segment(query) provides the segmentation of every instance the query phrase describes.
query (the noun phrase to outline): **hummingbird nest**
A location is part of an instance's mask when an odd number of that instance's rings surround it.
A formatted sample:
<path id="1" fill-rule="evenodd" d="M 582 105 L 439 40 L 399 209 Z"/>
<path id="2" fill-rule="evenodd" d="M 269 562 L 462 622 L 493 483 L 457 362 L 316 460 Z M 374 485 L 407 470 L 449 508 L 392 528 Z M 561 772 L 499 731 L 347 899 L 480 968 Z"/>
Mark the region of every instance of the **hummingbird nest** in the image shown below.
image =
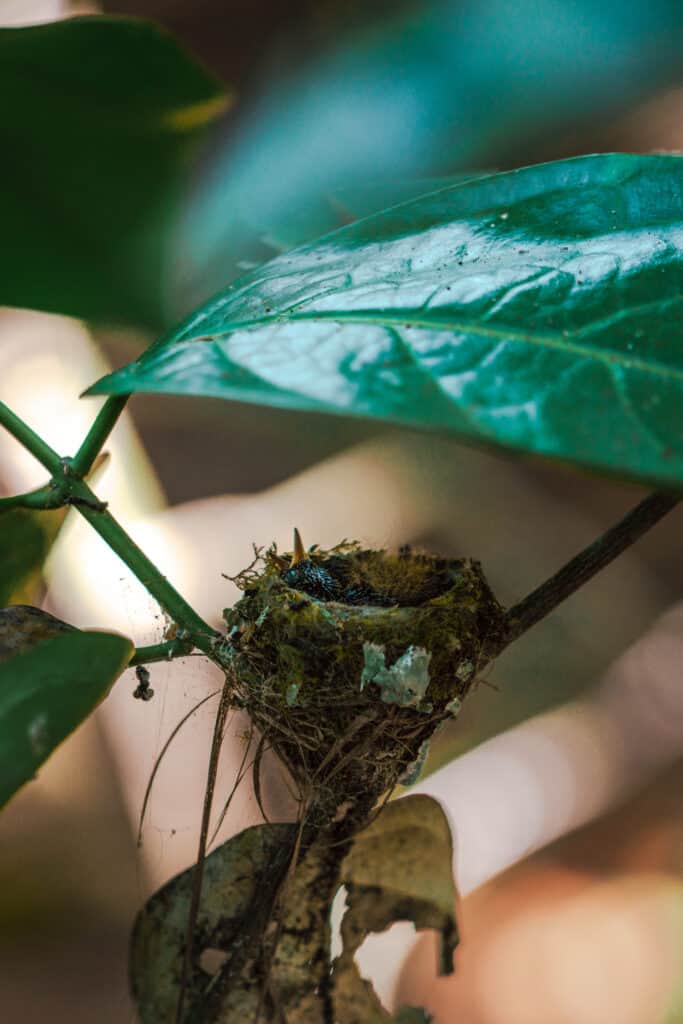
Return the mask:
<path id="1" fill-rule="evenodd" d="M 234 579 L 244 596 L 224 613 L 229 635 L 219 655 L 235 682 L 234 702 L 245 709 L 263 736 L 263 743 L 273 747 L 286 765 L 306 806 L 328 822 L 355 805 L 371 806 L 419 761 L 434 730 L 457 710 L 486 659 L 485 646 L 497 640 L 504 628 L 503 611 L 488 585 L 478 563 L 468 559 L 449 560 L 403 549 L 396 553 L 366 549 L 347 541 L 330 550 L 305 549 L 295 532 L 295 551 L 282 558 L 274 545 Z"/>

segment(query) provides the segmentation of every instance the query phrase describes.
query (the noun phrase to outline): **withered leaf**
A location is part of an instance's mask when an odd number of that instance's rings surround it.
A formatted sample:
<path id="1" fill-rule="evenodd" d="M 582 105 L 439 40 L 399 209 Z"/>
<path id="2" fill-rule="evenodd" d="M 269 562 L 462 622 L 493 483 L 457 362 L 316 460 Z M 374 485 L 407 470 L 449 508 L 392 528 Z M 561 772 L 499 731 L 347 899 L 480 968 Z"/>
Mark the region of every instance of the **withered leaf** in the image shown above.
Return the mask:
<path id="1" fill-rule="evenodd" d="M 452 955 L 458 940 L 454 909 L 456 894 L 452 873 L 452 843 L 449 824 L 438 802 L 424 795 L 410 795 L 388 804 L 369 827 L 358 835 L 342 866 L 342 882 L 347 888 L 347 908 L 341 927 L 343 950 L 335 963 L 333 973 L 333 995 L 337 1024 L 385 1024 L 406 1019 L 407 1007 L 394 1018 L 382 1007 L 370 983 L 360 976 L 353 957 L 369 932 L 381 932 L 398 920 L 411 920 L 417 928 L 434 928 L 441 934 L 440 974 L 452 972 Z"/>
<path id="2" fill-rule="evenodd" d="M 72 633 L 76 631 L 75 627 L 36 607 L 22 604 L 14 604 L 0 609 L 0 663 L 21 653 L 26 653 L 38 644 L 67 633 Z"/>
<path id="3" fill-rule="evenodd" d="M 238 834 L 205 858 L 202 895 L 193 942 L 191 963 L 186 982 L 183 1020 L 197 1024 L 242 1024 L 256 1017 L 261 996 L 256 972 L 262 937 L 272 910 L 272 904 L 288 863 L 297 829 L 294 824 L 256 825 Z M 190 868 L 172 879 L 148 901 L 136 920 L 131 945 L 131 984 L 142 1024 L 174 1024 L 182 974 L 194 870 Z M 219 970 L 211 975 L 209 961 L 219 961 Z"/>

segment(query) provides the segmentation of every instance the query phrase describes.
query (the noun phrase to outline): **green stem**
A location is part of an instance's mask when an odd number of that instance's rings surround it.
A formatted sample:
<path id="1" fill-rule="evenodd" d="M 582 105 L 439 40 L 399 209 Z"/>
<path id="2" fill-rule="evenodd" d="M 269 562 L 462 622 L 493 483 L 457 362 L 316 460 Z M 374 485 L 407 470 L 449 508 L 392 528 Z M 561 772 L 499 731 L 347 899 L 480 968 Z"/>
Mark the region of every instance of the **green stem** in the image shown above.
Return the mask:
<path id="1" fill-rule="evenodd" d="M 175 639 L 165 642 L 136 648 L 133 658 L 128 662 L 130 667 L 164 661 L 169 661 L 179 657 L 184 657 L 190 653 L 194 644 L 192 640 Z"/>
<path id="2" fill-rule="evenodd" d="M 0 498 L 0 512 L 16 509 L 47 510 L 63 507 L 64 501 L 55 488 L 47 485 L 30 492 L 2 498 Z"/>
<path id="3" fill-rule="evenodd" d="M 176 638 L 183 643 L 190 643 L 212 657 L 215 640 L 221 636 L 206 623 L 175 589 L 108 511 L 87 484 L 74 472 L 74 460 L 62 458 L 4 404 L 0 402 L 0 423 L 53 474 L 50 485 L 29 496 L 22 496 L 25 501 L 45 494 L 44 504 L 32 507 L 54 508 L 59 505 L 73 505 L 125 564 L 181 630 L 183 635 Z M 122 400 L 118 399 L 105 404 L 78 453 L 79 469 L 91 465 L 114 424 L 123 407 Z"/>
<path id="4" fill-rule="evenodd" d="M 0 401 L 0 424 L 13 436 L 44 466 L 54 475 L 61 475 L 63 471 L 62 458 L 26 424 L 4 404 Z"/>
<path id="5" fill-rule="evenodd" d="M 95 460 L 124 409 L 129 396 L 110 396 L 102 407 L 83 442 L 70 463 L 72 472 L 76 477 L 85 478 L 90 471 Z"/>
<path id="6" fill-rule="evenodd" d="M 212 653 L 214 639 L 220 635 L 201 618 L 150 560 L 123 528 L 101 504 L 94 493 L 84 481 L 75 481 L 71 489 L 71 501 L 78 511 L 121 559 L 174 622 L 189 633 L 194 645 L 206 653 Z"/>

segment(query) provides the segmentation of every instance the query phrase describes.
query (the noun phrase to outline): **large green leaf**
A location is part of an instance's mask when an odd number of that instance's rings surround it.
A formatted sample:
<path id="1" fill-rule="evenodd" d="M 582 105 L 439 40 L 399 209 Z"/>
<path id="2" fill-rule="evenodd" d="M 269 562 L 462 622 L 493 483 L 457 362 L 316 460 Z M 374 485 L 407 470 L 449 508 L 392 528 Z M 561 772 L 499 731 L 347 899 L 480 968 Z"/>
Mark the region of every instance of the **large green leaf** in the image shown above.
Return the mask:
<path id="1" fill-rule="evenodd" d="M 282 253 L 363 218 L 430 192 L 481 176 L 484 171 L 441 178 L 420 178 L 376 180 L 314 196 L 303 198 L 296 208 L 305 215 L 290 217 L 280 223 L 254 220 L 245 234 L 236 233 L 226 250 L 221 264 L 224 275 L 222 283 L 227 284 L 245 271 L 253 269 Z"/>
<path id="2" fill-rule="evenodd" d="M 215 396 L 295 409 L 336 412 L 457 434 L 465 438 L 573 461 L 605 471 L 671 485 L 683 482 L 683 157 L 600 155 L 547 164 L 483 178 L 436 192 L 362 221 L 275 259 L 238 281 L 131 364 L 94 385 L 93 393 L 159 392 Z"/>
<path id="3" fill-rule="evenodd" d="M 253 238 L 255 226 L 276 238 L 296 234 L 311 239 L 324 211 L 321 196 L 374 179 L 420 175 L 519 160 L 519 153 L 542 134 L 555 138 L 583 119 L 611 116 L 680 75 L 683 38 L 683 5 L 677 0 L 574 0 L 570 3 L 543 0 L 478 0 L 466 4 L 431 0 L 399 11 L 366 33 L 353 32 L 334 50 L 269 80 L 236 131 L 232 125 L 223 146 L 216 146 L 186 211 L 181 244 L 184 274 L 178 280 L 179 295 L 192 282 L 190 300 L 178 314 L 197 304 L 229 280 L 226 265 L 242 238 Z"/>
<path id="4" fill-rule="evenodd" d="M 105 697 L 113 683 L 129 662 L 133 649 L 131 642 L 122 636 L 98 632 L 81 632 L 35 609 L 14 607 L 0 610 L 0 807 L 4 804 L 18 788 L 35 776 L 37 769 L 51 753 Z"/>
<path id="5" fill-rule="evenodd" d="M 164 319 L 163 273 L 171 227 L 191 150 L 207 124 L 225 107 L 226 98 L 219 84 L 169 36 L 148 22 L 125 18 L 85 17 L 32 27 L 0 29 L 0 102 L 3 158 L 0 167 L 0 218 L 4 238 L 0 258 L 0 302 L 93 318 L 158 326 Z"/>

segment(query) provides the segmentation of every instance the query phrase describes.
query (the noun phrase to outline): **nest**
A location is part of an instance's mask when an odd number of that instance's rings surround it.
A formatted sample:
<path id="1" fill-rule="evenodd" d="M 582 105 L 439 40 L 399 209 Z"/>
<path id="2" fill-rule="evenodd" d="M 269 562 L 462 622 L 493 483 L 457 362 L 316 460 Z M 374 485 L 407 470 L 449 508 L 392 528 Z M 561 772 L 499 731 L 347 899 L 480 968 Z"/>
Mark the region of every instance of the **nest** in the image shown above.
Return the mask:
<path id="1" fill-rule="evenodd" d="M 416 760 L 436 728 L 458 708 L 482 665 L 483 651 L 504 629 L 503 612 L 477 563 L 468 559 L 448 560 L 404 549 L 396 554 L 366 549 L 346 542 L 327 552 L 314 547 L 305 553 L 297 538 L 295 554 L 281 558 L 274 546 L 234 579 L 244 594 L 234 607 L 224 612 L 229 634 L 219 656 L 235 679 L 235 702 L 246 709 L 267 744 L 279 754 L 298 786 L 302 798 L 329 822 L 342 806 L 371 805 L 393 786 Z"/>

